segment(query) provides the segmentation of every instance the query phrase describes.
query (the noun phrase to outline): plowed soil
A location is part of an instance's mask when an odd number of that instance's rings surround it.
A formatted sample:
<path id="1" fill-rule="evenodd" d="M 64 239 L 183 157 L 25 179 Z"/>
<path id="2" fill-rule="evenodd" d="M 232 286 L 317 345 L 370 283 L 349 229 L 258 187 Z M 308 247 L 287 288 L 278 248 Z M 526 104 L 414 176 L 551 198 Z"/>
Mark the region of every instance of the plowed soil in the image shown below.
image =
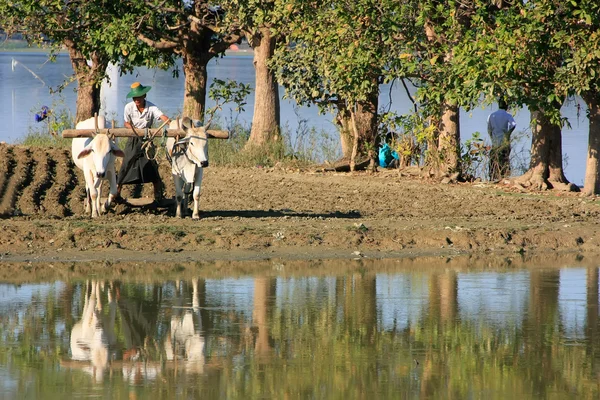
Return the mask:
<path id="1" fill-rule="evenodd" d="M 519 192 L 508 186 L 483 183 L 444 184 L 420 177 L 414 170 L 384 170 L 375 174 L 323 172 L 317 169 L 254 168 L 242 169 L 212 167 L 206 168 L 201 197 L 201 220 L 176 219 L 172 207 L 117 205 L 94 221 L 84 214 L 83 201 L 85 193 L 82 172 L 74 166 L 69 150 L 31 148 L 0 144 L 0 261 L 86 260 L 147 260 L 152 261 L 235 260 L 277 258 L 370 258 L 471 253 L 528 254 L 547 252 L 593 253 L 600 251 L 600 204 L 595 197 L 586 197 L 577 193 Z M 152 197 L 152 185 L 124 187 L 123 196 L 137 198 Z M 167 198 L 173 197 L 174 191 L 168 163 L 163 160 L 160 165 Z M 105 184 L 104 197 L 109 192 Z"/>

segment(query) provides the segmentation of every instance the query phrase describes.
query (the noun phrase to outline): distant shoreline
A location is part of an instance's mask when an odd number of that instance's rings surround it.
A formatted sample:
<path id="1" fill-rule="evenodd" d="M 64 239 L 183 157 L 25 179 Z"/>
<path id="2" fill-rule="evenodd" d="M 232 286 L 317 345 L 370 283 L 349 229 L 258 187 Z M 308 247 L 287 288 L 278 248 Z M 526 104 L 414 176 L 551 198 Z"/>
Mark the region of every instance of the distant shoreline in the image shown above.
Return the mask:
<path id="1" fill-rule="evenodd" d="M 50 47 L 30 46 L 26 41 L 20 40 L 5 40 L 0 47 L 0 53 L 37 53 L 35 54 L 44 53 L 50 53 Z M 253 48 L 243 48 L 236 50 L 230 49 L 226 50 L 225 54 L 230 55 L 249 56 L 253 55 Z M 68 54 L 66 50 L 60 50 L 57 54 Z"/>

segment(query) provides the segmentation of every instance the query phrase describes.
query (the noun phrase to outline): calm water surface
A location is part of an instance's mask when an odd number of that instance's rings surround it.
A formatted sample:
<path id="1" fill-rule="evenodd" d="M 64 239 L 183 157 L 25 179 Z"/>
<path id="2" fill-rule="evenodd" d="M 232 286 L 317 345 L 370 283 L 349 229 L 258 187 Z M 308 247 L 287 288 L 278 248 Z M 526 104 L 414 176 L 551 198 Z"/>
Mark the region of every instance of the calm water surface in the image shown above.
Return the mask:
<path id="1" fill-rule="evenodd" d="M 97 398 L 118 399 L 227 398 L 234 399 L 355 398 L 370 399 L 439 398 L 484 399 L 599 398 L 600 337 L 598 268 L 579 267 L 519 269 L 507 265 L 497 269 L 410 268 L 380 270 L 368 267 L 356 272 L 324 273 L 314 269 L 287 276 L 284 264 L 275 264 L 271 273 L 260 276 L 242 275 L 207 278 L 100 280 L 52 280 L 42 283 L 0 284 L 0 394 L 1 398 L 34 399 Z M 208 264 L 203 271 L 217 269 Z"/>
<path id="2" fill-rule="evenodd" d="M 44 104 L 55 110 L 68 110 L 75 112 L 76 84 L 72 83 L 60 94 L 50 95 L 49 88 L 55 88 L 73 73 L 67 54 L 59 55 L 55 63 L 49 62 L 43 53 L 19 53 L 1 52 L 0 57 L 0 141 L 17 142 L 32 130 L 41 131 L 42 124 L 34 122 L 34 116 Z M 115 68 L 110 71 L 110 83 L 103 86 L 101 112 L 109 119 L 116 119 L 118 126 L 122 126 L 123 110 L 130 84 L 137 80 L 153 87 L 147 98 L 155 102 L 167 115 L 174 116 L 182 113 L 184 78 L 174 78 L 172 71 L 151 70 L 139 67 L 133 74 L 121 76 Z M 575 184 L 582 185 L 584 180 L 588 125 L 585 105 L 580 102 L 572 101 L 563 108 L 563 117 L 567 118 L 572 128 L 563 130 L 563 148 L 566 176 Z M 284 127 L 294 139 L 301 125 L 311 127 L 337 138 L 337 133 L 331 115 L 319 115 L 317 107 L 298 107 L 293 101 L 281 99 L 281 120 Z M 254 71 L 251 55 L 229 55 L 220 59 L 214 59 L 209 63 L 208 76 L 211 83 L 213 78 L 231 79 L 254 86 Z M 528 165 L 531 141 L 528 110 L 522 109 L 515 112 L 517 127 L 514 136 L 519 138 L 513 152 L 513 164 L 517 169 Z M 471 138 L 474 132 L 481 132 L 483 138 L 488 141 L 486 119 L 490 112 L 496 110 L 495 106 L 473 110 L 468 113 L 463 111 L 461 115 L 461 137 L 463 141 Z M 389 85 L 381 85 L 380 106 L 382 110 L 391 110 L 403 114 L 412 109 L 412 105 L 401 85 L 397 84 L 390 89 Z M 227 105 L 219 116 L 223 125 L 228 126 L 235 120 L 249 127 L 252 121 L 254 97 L 251 93 L 244 111 L 238 114 Z M 284 90 L 280 87 L 280 95 L 284 96 Z M 215 105 L 209 100 L 208 107 Z"/>

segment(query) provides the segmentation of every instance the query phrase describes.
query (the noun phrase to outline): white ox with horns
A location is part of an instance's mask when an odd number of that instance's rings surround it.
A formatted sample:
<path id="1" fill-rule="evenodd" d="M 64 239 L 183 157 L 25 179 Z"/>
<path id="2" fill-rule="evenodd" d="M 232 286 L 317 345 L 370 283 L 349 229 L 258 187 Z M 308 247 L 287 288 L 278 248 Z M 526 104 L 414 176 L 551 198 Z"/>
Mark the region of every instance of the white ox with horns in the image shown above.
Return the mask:
<path id="1" fill-rule="evenodd" d="M 200 127 L 195 127 L 192 121 L 188 117 L 184 117 L 182 123 L 182 127 L 186 133 L 185 137 L 178 141 L 174 138 L 168 138 L 166 144 L 166 150 L 171 160 L 172 172 L 176 193 L 176 216 L 180 218 L 184 216 L 183 209 L 187 208 L 186 195 L 183 188 L 190 184 L 193 188 L 193 200 L 194 202 L 192 216 L 193 219 L 199 219 L 199 200 L 204 168 L 208 167 L 208 138 L 207 133 L 208 125 Z M 170 129 L 178 129 L 177 121 L 172 121 L 170 125 Z"/>
<path id="2" fill-rule="evenodd" d="M 85 209 L 86 213 L 90 213 L 90 202 L 91 204 L 91 217 L 98 217 L 101 212 L 105 212 L 110 206 L 117 192 L 115 164 L 115 157 L 124 157 L 123 151 L 117 147 L 116 143 L 104 134 L 98 134 L 91 138 L 76 138 L 72 139 L 72 155 L 75 165 L 83 170 L 86 186 L 86 192 Z M 98 126 L 105 129 L 105 121 L 104 117 L 98 117 L 97 125 L 93 117 L 77 124 L 76 129 L 91 129 Z M 110 192 L 107 201 L 102 206 L 100 205 L 102 180 L 108 180 L 110 187 Z"/>

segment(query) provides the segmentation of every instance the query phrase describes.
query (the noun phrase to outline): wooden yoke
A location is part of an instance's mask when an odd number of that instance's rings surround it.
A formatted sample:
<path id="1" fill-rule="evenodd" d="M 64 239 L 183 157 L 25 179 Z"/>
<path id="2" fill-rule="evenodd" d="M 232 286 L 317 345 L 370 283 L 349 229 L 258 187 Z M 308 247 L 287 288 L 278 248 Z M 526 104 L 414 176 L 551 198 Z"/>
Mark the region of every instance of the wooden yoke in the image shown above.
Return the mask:
<path id="1" fill-rule="evenodd" d="M 115 137 L 140 137 L 132 129 L 126 128 L 111 128 L 107 129 L 67 129 L 62 131 L 62 138 L 71 138 L 92 137 L 95 133 L 112 135 Z M 212 130 L 208 129 L 207 134 L 208 138 L 221 139 L 229 139 L 229 132 L 225 130 Z M 167 129 L 167 137 L 178 137 L 176 136 L 184 137 L 187 133 L 182 129 Z M 162 136 L 162 134 L 158 134 L 156 136 Z"/>
<path id="2" fill-rule="evenodd" d="M 114 119 L 112 122 L 110 129 L 99 129 L 98 124 L 98 116 L 96 112 L 94 116 L 95 129 L 69 129 L 63 130 L 62 135 L 63 138 L 73 138 L 92 137 L 98 134 L 108 134 L 111 138 L 120 137 L 142 137 L 135 128 L 114 128 Z M 208 138 L 223 139 L 229 139 L 229 132 L 224 130 L 209 130 L 206 131 Z M 180 126 L 180 119 L 177 117 L 177 129 L 167 129 L 166 136 L 178 138 L 187 134 Z M 158 136 L 162 136 L 161 130 L 169 121 L 165 121 L 151 134 L 152 128 L 149 132 L 149 139 L 152 139 Z"/>

